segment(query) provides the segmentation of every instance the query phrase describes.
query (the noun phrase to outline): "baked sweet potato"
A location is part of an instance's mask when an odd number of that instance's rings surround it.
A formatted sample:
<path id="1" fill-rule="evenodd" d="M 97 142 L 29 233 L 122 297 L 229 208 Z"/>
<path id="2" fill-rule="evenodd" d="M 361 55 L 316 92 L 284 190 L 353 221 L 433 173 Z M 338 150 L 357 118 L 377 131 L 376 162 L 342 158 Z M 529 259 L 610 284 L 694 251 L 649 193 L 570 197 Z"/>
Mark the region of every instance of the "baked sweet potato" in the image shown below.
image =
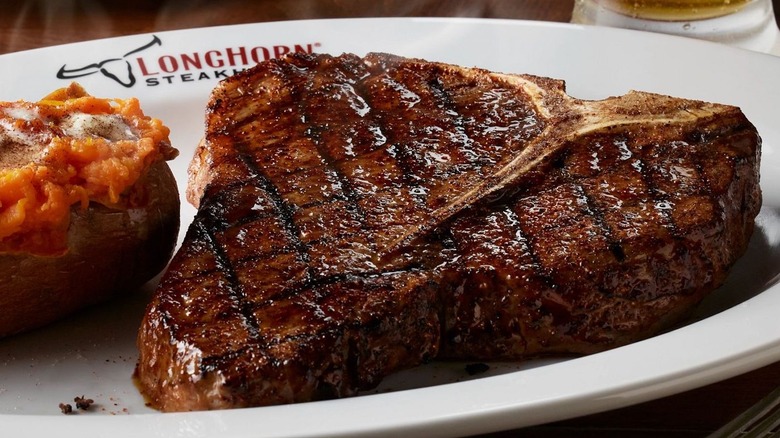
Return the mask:
<path id="1" fill-rule="evenodd" d="M 166 161 L 178 155 L 168 141 L 168 130 L 157 120 L 144 116 L 136 100 L 98 99 L 90 96 L 76 84 L 51 94 L 39 102 L 0 103 L 0 337 L 42 326 L 82 308 L 138 288 L 158 274 L 164 268 L 174 249 L 178 235 L 180 202 L 176 182 Z"/>

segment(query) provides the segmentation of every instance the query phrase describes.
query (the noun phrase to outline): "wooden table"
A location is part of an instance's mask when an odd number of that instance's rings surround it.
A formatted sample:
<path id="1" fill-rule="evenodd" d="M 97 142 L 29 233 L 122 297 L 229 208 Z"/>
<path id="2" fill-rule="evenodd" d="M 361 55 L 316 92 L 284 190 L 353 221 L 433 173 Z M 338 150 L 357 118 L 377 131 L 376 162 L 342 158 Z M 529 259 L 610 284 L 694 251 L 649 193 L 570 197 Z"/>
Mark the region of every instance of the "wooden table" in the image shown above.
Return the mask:
<path id="1" fill-rule="evenodd" d="M 140 33 L 217 25 L 312 18 L 391 16 L 458 16 L 542 20 L 566 22 L 570 19 L 573 0 L 258 0 L 193 1 L 173 0 L 137 0 L 133 2 L 119 2 L 104 0 L 75 0 L 71 1 L 45 0 L 30 1 L 4 0 L 0 13 L 0 54 L 58 44 Z M 719 427 L 780 384 L 780 362 L 753 372 L 712 385 L 655 401 L 604 413 L 498 434 L 491 436 L 556 437 L 702 437 Z M 773 0 L 778 11 L 780 0 Z"/>

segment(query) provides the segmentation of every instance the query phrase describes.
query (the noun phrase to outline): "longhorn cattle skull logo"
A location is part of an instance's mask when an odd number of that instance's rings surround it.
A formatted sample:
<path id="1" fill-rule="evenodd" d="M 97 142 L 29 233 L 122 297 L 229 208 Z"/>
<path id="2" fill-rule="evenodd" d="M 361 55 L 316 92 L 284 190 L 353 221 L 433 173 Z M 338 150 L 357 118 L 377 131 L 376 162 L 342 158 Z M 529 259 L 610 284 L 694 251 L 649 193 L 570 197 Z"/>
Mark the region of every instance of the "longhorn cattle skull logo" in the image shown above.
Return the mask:
<path id="1" fill-rule="evenodd" d="M 128 56 L 140 52 L 156 45 L 161 46 L 162 42 L 157 36 L 153 36 L 152 40 L 148 43 L 142 46 L 132 50 L 117 58 L 112 58 L 91 64 L 78 68 L 67 68 L 67 65 L 62 65 L 57 73 L 56 77 L 60 79 L 73 79 L 99 73 L 115 81 L 126 88 L 130 88 L 135 84 L 136 80 L 131 64 L 127 59 Z"/>

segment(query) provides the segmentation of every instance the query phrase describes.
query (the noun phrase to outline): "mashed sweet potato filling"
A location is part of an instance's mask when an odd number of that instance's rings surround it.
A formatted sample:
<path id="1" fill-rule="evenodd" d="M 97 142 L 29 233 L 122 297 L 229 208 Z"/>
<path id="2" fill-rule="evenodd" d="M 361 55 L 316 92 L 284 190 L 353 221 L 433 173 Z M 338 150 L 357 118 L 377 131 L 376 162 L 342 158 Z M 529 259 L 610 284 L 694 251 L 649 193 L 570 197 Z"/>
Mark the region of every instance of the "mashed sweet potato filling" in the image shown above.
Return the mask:
<path id="1" fill-rule="evenodd" d="M 67 252 L 67 235 L 72 205 L 84 209 L 92 202 L 118 208 L 129 208 L 140 195 L 132 186 L 156 160 L 171 160 L 179 153 L 170 145 L 168 128 L 159 120 L 144 115 L 137 99 L 104 99 L 90 96 L 77 84 L 57 90 L 36 103 L 24 102 L 0 102 L 0 252 L 27 252 L 32 254 L 54 256 Z"/>

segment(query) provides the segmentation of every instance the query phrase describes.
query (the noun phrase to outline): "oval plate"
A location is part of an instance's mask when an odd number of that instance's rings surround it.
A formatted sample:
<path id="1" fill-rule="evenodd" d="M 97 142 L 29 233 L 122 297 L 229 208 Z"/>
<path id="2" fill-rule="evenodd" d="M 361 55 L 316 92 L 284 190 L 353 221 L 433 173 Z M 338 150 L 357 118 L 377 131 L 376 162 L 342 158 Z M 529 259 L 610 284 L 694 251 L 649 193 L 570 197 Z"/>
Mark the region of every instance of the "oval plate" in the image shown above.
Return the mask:
<path id="1" fill-rule="evenodd" d="M 350 19 L 282 22 L 184 30 L 93 41 L 0 56 L 0 81 L 4 100 L 35 100 L 75 79 L 94 95 L 110 97 L 137 96 L 148 114 L 161 118 L 171 129 L 174 144 L 183 154 L 172 164 L 183 194 L 187 164 L 202 133 L 205 102 L 217 81 L 256 62 L 293 50 L 333 53 L 380 51 L 513 73 L 527 73 L 567 80 L 570 95 L 587 99 L 599 99 L 634 89 L 741 106 L 763 137 L 762 183 L 765 201 L 747 254 L 737 263 L 726 285 L 709 297 L 688 324 L 645 341 L 584 358 L 491 365 L 489 372 L 470 377 L 459 363 L 435 363 L 391 376 L 375 392 L 349 399 L 262 408 L 161 415 L 147 407 L 130 379 L 136 358 L 135 334 L 152 285 L 138 294 L 84 312 L 53 326 L 0 342 L 0 419 L 7 433 L 67 437 L 109 433 L 114 437 L 163 436 L 273 436 L 408 435 L 439 436 L 473 434 L 537 424 L 620 407 L 687 390 L 755 369 L 780 359 L 780 326 L 776 317 L 780 304 L 780 207 L 777 106 L 780 101 L 780 59 L 705 42 L 623 30 L 537 22 L 467 19 Z M 95 405 L 78 419 L 61 414 L 57 405 L 82 394 L 95 400 Z M 190 222 L 195 210 L 186 204 L 182 211 L 183 229 Z"/>

